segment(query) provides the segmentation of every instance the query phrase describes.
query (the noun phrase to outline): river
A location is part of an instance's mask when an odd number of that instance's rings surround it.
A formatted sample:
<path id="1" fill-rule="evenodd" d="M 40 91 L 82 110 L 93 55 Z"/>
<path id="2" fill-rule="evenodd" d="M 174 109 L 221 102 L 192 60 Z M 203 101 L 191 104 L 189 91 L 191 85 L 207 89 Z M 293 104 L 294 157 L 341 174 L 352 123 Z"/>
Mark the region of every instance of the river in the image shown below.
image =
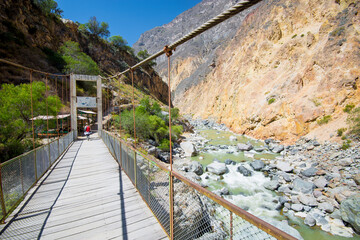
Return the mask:
<path id="1" fill-rule="evenodd" d="M 216 159 L 221 162 L 225 162 L 226 158 L 232 160 L 237 163 L 234 165 L 227 165 L 229 171 L 223 175 L 219 176 L 206 172 L 201 177 L 201 182 L 208 186 L 208 190 L 215 191 L 226 187 L 229 191 L 231 195 L 225 195 L 224 198 L 245 210 L 263 219 L 270 218 L 274 220 L 287 220 L 291 226 L 298 230 L 301 235 L 304 239 L 329 240 L 355 239 L 360 240 L 360 237 L 357 235 L 352 238 L 333 236 L 317 227 L 309 227 L 303 223 L 305 221 L 298 217 L 289 217 L 278 208 L 278 204 L 280 195 L 273 191 L 264 188 L 263 184 L 271 180 L 265 176 L 263 172 L 259 172 L 253 171 L 249 163 L 255 159 L 267 159 L 284 158 L 280 154 L 264 151 L 263 153 L 259 153 L 252 150 L 246 153 L 236 151 L 236 144 L 249 142 L 255 147 L 260 147 L 264 146 L 264 142 L 246 137 L 242 135 L 237 135 L 229 131 L 225 131 L 204 129 L 197 129 L 196 131 L 201 137 L 205 138 L 204 145 L 199 149 L 199 154 L 191 159 L 199 162 L 205 167 L 211 163 Z M 237 171 L 237 168 L 240 164 L 252 171 L 252 176 L 245 176 Z M 238 141 L 230 140 L 230 136 L 235 136 Z"/>

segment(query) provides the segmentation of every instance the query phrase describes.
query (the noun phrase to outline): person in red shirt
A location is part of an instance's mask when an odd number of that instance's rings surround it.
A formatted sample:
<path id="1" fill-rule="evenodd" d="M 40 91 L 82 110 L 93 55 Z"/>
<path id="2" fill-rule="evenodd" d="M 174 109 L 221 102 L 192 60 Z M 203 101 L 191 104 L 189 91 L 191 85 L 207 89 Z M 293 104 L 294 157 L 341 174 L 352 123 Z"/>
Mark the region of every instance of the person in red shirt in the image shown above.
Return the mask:
<path id="1" fill-rule="evenodd" d="M 84 134 L 87 138 L 88 141 L 90 137 L 90 130 L 91 130 L 89 125 L 88 124 L 87 122 L 86 125 L 84 128 Z"/>

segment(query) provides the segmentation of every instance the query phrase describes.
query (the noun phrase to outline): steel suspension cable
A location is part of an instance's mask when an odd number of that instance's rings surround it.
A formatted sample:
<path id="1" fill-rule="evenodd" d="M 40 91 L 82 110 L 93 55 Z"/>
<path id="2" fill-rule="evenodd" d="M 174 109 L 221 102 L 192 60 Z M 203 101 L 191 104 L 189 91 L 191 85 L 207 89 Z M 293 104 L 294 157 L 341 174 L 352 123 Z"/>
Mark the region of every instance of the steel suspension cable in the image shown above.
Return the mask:
<path id="1" fill-rule="evenodd" d="M 174 50 L 179 46 L 197 36 L 215 26 L 237 14 L 240 12 L 245 10 L 253 6 L 262 1 L 263 0 L 246 0 L 238 3 L 222 13 L 211 19 L 202 25 L 173 43 L 167 45 L 167 48 Z M 166 53 L 165 49 L 161 50 L 147 58 L 124 71 L 116 74 L 108 78 L 114 78 L 118 76 L 122 75 L 136 68 L 141 66 L 158 57 Z"/>
<path id="2" fill-rule="evenodd" d="M 32 68 L 26 67 L 22 65 L 3 59 L 0 59 L 0 62 L 8 64 L 16 67 L 23 68 L 23 69 L 38 73 L 42 74 L 46 74 L 54 76 L 70 76 L 68 75 L 62 75 L 54 74 L 50 73 L 37 70 Z"/>

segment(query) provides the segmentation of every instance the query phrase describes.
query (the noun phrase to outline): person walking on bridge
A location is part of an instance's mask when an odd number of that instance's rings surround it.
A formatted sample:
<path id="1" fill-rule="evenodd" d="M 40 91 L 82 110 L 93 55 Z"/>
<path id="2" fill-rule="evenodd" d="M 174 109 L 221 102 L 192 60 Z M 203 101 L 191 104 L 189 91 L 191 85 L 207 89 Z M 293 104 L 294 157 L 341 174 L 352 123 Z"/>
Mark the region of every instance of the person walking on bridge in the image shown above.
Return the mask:
<path id="1" fill-rule="evenodd" d="M 87 122 L 84 128 L 84 134 L 87 138 L 88 142 L 90 138 L 90 131 L 91 131 L 90 127 L 88 123 Z"/>

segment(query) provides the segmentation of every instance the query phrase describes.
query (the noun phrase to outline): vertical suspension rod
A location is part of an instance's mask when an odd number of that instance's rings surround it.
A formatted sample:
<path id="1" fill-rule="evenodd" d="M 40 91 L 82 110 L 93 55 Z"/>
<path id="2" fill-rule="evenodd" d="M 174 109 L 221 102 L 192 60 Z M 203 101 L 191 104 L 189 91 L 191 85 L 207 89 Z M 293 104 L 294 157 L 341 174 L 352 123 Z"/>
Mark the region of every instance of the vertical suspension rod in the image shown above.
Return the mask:
<path id="1" fill-rule="evenodd" d="M 131 70 L 131 74 L 132 86 L 132 96 L 133 108 L 133 112 L 134 128 L 134 138 L 135 148 L 137 143 L 136 136 L 136 124 L 135 111 L 135 107 L 134 92 L 134 76 L 133 72 L 135 71 Z"/>
<path id="2" fill-rule="evenodd" d="M 174 195 L 173 172 L 172 145 L 172 135 L 171 124 L 172 126 L 171 117 L 171 100 L 170 69 L 170 57 L 172 54 L 172 50 L 166 46 L 164 48 L 168 61 L 168 101 L 169 121 L 169 139 L 170 159 L 170 187 L 169 191 L 170 205 L 170 238 L 173 240 L 174 238 Z"/>
<path id="3" fill-rule="evenodd" d="M 45 79 L 46 90 L 45 95 L 46 110 L 47 118 L 46 120 L 47 124 L 47 133 L 48 143 L 50 142 L 49 133 L 49 121 L 48 117 L 49 119 L 48 108 L 48 74 L 46 74 Z"/>

